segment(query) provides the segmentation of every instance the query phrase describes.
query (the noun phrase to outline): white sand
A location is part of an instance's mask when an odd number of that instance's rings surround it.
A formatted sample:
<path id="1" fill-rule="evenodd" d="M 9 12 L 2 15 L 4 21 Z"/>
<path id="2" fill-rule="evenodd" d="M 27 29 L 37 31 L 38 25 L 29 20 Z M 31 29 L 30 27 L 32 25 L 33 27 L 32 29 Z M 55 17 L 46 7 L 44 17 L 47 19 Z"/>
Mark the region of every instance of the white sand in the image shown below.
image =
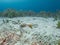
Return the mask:
<path id="1" fill-rule="evenodd" d="M 11 21 L 9 21 L 9 23 L 4 23 L 2 22 L 3 18 L 2 19 L 0 19 L 0 21 L 1 23 L 0 23 L 0 31 L 2 31 L 4 29 L 5 31 L 9 30 L 9 31 L 14 32 L 15 34 L 20 35 L 20 40 L 19 41 L 17 41 L 17 43 L 15 43 L 15 45 L 36 45 L 36 44 L 31 44 L 35 42 L 37 43 L 37 45 L 57 45 L 57 40 L 59 40 L 60 39 L 60 29 L 58 29 L 56 28 L 57 26 L 56 24 L 57 24 L 58 20 L 54 21 L 54 18 L 42 18 L 42 17 L 18 17 L 18 18 L 11 18 L 11 19 L 10 18 L 4 18 L 5 20 L 8 19 L 8 20 L 11 20 Z M 24 24 L 32 24 L 33 25 L 33 28 L 32 29 L 27 26 L 23 28 L 20 27 L 20 24 L 13 24 L 12 21 L 14 21 L 17 22 L 18 20 L 20 20 L 20 22 L 18 22 L 22 24 L 24 23 Z M 22 30 L 22 34 L 21 34 L 21 30 Z M 3 23 L 3 24 L 2 23 Z M 6 29 L 6 30 L 5 29 Z"/>

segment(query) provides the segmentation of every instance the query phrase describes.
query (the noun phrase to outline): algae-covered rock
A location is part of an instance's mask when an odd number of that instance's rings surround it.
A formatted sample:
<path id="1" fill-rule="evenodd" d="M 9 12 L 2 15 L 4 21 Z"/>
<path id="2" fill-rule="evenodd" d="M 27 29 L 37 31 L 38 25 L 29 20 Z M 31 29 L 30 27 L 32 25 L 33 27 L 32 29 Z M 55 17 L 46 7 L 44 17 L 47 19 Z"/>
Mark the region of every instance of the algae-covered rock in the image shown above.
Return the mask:
<path id="1" fill-rule="evenodd" d="M 58 21 L 57 28 L 60 28 L 60 21 Z"/>
<path id="2" fill-rule="evenodd" d="M 60 45 L 60 40 L 57 41 L 58 45 Z"/>

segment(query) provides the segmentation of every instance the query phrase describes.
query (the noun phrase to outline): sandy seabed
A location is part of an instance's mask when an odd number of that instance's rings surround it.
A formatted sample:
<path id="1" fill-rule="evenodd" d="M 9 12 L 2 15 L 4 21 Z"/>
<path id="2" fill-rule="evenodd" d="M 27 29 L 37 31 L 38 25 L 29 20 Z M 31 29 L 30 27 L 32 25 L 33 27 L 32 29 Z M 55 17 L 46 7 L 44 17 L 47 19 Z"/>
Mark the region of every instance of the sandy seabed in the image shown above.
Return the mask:
<path id="1" fill-rule="evenodd" d="M 57 41 L 60 40 L 60 29 L 56 28 L 57 26 L 57 22 L 60 20 L 54 20 L 54 18 L 50 18 L 36 17 L 18 17 L 16 18 L 0 18 L 0 45 L 58 45 Z"/>

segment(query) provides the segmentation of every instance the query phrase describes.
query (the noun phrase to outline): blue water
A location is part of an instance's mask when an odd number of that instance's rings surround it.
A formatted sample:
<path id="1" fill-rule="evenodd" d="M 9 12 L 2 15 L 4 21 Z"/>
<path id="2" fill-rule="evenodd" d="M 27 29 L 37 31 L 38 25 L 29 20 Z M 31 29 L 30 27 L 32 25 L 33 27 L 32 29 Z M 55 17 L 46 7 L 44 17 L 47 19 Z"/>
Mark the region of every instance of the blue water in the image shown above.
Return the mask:
<path id="1" fill-rule="evenodd" d="M 9 0 L 7 2 L 3 0 L 4 1 L 0 1 L 0 10 L 2 11 L 8 8 L 11 8 L 17 10 L 21 10 L 19 9 L 26 10 L 32 10 L 37 12 L 42 11 L 48 11 L 55 12 L 56 10 L 60 10 L 60 0 L 22 0 L 24 1 L 19 0 L 15 1 L 13 0 L 13 3 L 11 0 L 9 3 Z"/>

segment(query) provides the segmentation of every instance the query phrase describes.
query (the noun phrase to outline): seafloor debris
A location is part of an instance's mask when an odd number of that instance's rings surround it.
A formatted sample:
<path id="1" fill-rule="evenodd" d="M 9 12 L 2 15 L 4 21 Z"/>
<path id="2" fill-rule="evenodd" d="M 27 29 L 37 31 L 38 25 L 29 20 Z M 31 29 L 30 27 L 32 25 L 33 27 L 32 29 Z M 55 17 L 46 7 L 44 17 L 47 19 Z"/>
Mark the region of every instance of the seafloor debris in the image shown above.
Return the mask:
<path id="1" fill-rule="evenodd" d="M 34 27 L 38 27 L 38 25 L 36 24 L 24 24 L 26 23 L 19 25 L 22 27 L 26 27 L 27 26 L 32 29 Z"/>
<path id="2" fill-rule="evenodd" d="M 32 28 L 33 24 L 21 24 L 21 27 L 26 27 L 27 26 L 31 28 Z"/>
<path id="3" fill-rule="evenodd" d="M 32 42 L 32 45 L 37 45 L 37 42 Z"/>
<path id="4" fill-rule="evenodd" d="M 4 31 L 0 33 L 0 45 L 14 45 L 19 39 L 19 35 L 16 34 L 8 31 Z"/>

